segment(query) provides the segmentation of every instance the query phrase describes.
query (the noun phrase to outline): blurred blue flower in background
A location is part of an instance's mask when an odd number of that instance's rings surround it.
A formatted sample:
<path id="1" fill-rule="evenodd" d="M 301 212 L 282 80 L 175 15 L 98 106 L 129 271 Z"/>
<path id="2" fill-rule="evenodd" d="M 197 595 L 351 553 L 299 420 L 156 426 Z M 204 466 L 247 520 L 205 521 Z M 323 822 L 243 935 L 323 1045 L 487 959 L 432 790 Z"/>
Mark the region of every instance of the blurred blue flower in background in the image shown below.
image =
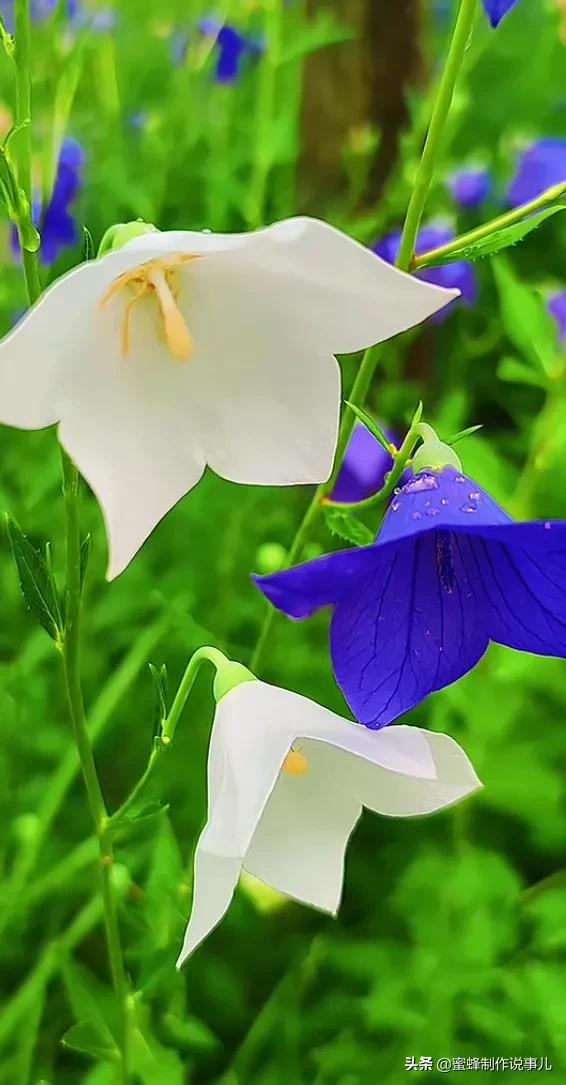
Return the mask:
<path id="1" fill-rule="evenodd" d="M 275 608 L 300 621 L 326 605 L 333 608 L 330 641 L 334 675 L 358 721 L 377 730 L 419 704 L 426 696 L 456 681 L 476 665 L 491 641 L 542 656 L 566 657 L 566 521 L 516 523 L 478 484 L 451 465 L 438 470 L 407 471 L 392 500 L 375 544 L 329 554 L 291 569 L 253 579 Z"/>
<path id="2" fill-rule="evenodd" d="M 364 500 L 376 493 L 383 487 L 386 473 L 393 467 L 393 458 L 362 423 L 357 422 L 348 443 L 342 464 L 333 489 L 329 496 L 334 502 L 352 503 Z M 385 430 L 386 435 L 392 442 L 394 438 L 392 433 Z"/>
<path id="3" fill-rule="evenodd" d="M 566 181 L 566 139 L 558 138 L 546 138 L 533 143 L 520 155 L 515 175 L 508 189 L 507 200 L 511 206 L 516 206 L 534 199 L 550 186 Z"/>
<path id="4" fill-rule="evenodd" d="M 496 28 L 504 17 L 516 4 L 518 0 L 483 0 L 483 5 L 492 27 Z"/>
<path id="5" fill-rule="evenodd" d="M 79 231 L 77 223 L 70 209 L 82 187 L 82 171 L 85 161 L 84 150 L 76 140 L 68 138 L 62 143 L 53 191 L 48 204 L 42 209 L 39 198 L 34 199 L 33 219 L 41 234 L 40 258 L 44 265 L 49 266 L 53 264 L 63 250 L 76 244 L 79 239 Z M 15 226 L 12 232 L 12 246 L 14 253 L 19 253 L 19 240 Z"/>
<path id="6" fill-rule="evenodd" d="M 566 290 L 562 290 L 552 295 L 548 302 L 548 307 L 549 311 L 555 320 L 558 327 L 560 342 L 566 345 Z"/>
<path id="7" fill-rule="evenodd" d="M 477 298 L 477 282 L 475 272 L 471 264 L 464 261 L 456 261 L 444 266 L 418 271 L 418 277 L 432 284 L 451 289 L 459 289 L 461 293 L 461 301 L 466 305 L 473 305 Z M 449 243 L 456 236 L 453 229 L 446 221 L 437 221 L 424 226 L 419 233 L 416 246 L 416 255 L 420 255 Z M 401 231 L 394 231 L 387 235 L 373 247 L 373 251 L 389 263 L 395 264 L 401 240 Z M 432 318 L 436 322 L 442 322 L 451 313 L 450 308 Z"/>
<path id="8" fill-rule="evenodd" d="M 62 6 L 70 25 L 75 29 L 82 29 L 87 28 L 100 31 L 108 31 L 114 29 L 116 22 L 115 13 L 109 9 L 100 9 L 93 11 L 86 10 L 80 0 L 67 0 Z M 41 22 L 49 18 L 56 11 L 58 4 L 58 0 L 31 0 L 30 11 L 33 21 Z M 9 31 L 14 32 L 15 13 L 14 15 L 15 0 L 0 0 L 0 12 Z"/>
<path id="9" fill-rule="evenodd" d="M 492 189 L 491 175 L 488 169 L 480 167 L 473 167 L 467 166 L 455 171 L 449 178 L 447 184 L 454 200 L 461 208 L 475 208 L 485 201 L 490 194 Z"/>
<path id="10" fill-rule="evenodd" d="M 207 17 L 199 21 L 199 27 L 202 33 L 209 37 L 215 37 L 216 61 L 215 78 L 218 83 L 225 84 L 233 84 L 237 79 L 241 70 L 241 66 L 245 56 L 262 52 L 264 47 L 262 43 L 256 39 L 242 34 L 229 24 L 224 24 L 212 17 Z"/>

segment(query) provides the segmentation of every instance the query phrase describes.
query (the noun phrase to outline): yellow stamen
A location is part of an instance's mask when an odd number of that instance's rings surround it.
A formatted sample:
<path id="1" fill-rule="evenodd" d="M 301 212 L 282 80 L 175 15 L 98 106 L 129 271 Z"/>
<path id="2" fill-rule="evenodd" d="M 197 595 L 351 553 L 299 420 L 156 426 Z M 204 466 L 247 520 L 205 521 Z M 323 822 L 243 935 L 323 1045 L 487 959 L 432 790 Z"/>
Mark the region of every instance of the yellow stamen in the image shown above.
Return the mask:
<path id="1" fill-rule="evenodd" d="M 291 750 L 286 756 L 281 769 L 286 773 L 295 776 L 301 776 L 306 774 L 309 769 L 309 764 L 308 760 L 304 754 L 297 750 Z"/>
<path id="2" fill-rule="evenodd" d="M 124 310 L 122 333 L 122 355 L 129 355 L 131 348 L 133 307 L 147 294 L 153 294 L 158 302 L 165 342 L 173 358 L 179 361 L 188 361 L 194 352 L 194 342 L 186 321 L 178 305 L 178 289 L 175 280 L 175 270 L 179 265 L 197 258 L 195 254 L 174 254 L 168 258 L 151 260 L 119 276 L 102 297 L 100 305 L 105 306 L 125 288 L 132 288 L 134 292 Z"/>

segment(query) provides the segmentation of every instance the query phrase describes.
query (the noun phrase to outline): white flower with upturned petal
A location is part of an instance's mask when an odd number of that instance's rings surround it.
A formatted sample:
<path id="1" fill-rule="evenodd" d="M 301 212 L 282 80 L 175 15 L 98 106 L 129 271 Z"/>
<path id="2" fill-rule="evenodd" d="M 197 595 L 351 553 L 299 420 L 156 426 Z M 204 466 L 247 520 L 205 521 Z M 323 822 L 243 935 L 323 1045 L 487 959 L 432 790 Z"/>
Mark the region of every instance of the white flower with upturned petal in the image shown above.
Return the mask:
<path id="1" fill-rule="evenodd" d="M 208 819 L 196 848 L 192 908 L 178 967 L 223 919 L 243 869 L 288 896 L 335 915 L 341 901 L 346 846 L 364 807 L 388 816 L 405 817 L 426 814 L 452 804 L 482 787 L 464 751 L 448 736 L 397 724 L 372 733 L 299 695 L 255 680 L 236 685 L 218 703 L 210 745 L 208 769 Z"/>
<path id="2" fill-rule="evenodd" d="M 395 335 L 435 313 L 458 295 L 404 275 L 334 228 L 314 219 L 296 218 L 250 234 L 219 235 L 189 232 L 148 232 L 116 251 L 80 266 L 56 282 L 15 329 L 0 344 L 0 421 L 29 430 L 59 423 L 60 440 L 96 494 L 104 512 L 109 540 L 109 578 L 119 575 L 166 512 L 198 482 L 207 464 L 222 477 L 240 483 L 274 485 L 321 482 L 329 476 L 336 444 L 341 380 L 334 354 L 352 352 Z"/>

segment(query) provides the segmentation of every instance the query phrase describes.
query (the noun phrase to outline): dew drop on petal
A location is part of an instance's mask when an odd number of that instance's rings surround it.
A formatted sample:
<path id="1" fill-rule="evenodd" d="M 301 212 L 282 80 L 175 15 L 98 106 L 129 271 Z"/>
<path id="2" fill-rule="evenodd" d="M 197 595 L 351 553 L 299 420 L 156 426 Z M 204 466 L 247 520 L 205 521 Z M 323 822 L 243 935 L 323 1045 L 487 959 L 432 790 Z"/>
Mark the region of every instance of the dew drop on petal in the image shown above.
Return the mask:
<path id="1" fill-rule="evenodd" d="M 415 520 L 420 520 L 422 517 L 421 513 L 417 511 L 415 511 L 412 515 L 412 519 Z"/>
<path id="2" fill-rule="evenodd" d="M 429 516 L 430 517 L 435 517 L 440 514 L 440 509 L 436 507 L 431 507 L 426 509 L 425 510 L 425 515 Z"/>
<path id="3" fill-rule="evenodd" d="M 401 502 L 399 501 L 393 501 L 391 505 L 391 510 L 394 511 L 398 511 L 401 506 Z"/>
<path id="4" fill-rule="evenodd" d="M 467 481 L 465 477 L 461 475 L 456 475 L 453 481 L 459 484 L 464 483 Z"/>
<path id="5" fill-rule="evenodd" d="M 544 525 L 545 530 L 550 530 L 552 525 L 551 524 L 550 522 L 545 522 Z"/>
<path id="6" fill-rule="evenodd" d="M 449 501 L 447 498 L 443 497 L 441 499 L 441 504 L 443 507 L 447 507 L 449 505 Z"/>
<path id="7" fill-rule="evenodd" d="M 477 491 L 475 492 L 470 492 L 468 495 L 469 500 L 472 501 L 479 501 L 481 497 L 481 493 Z"/>
<path id="8" fill-rule="evenodd" d="M 438 489 L 438 480 L 434 475 L 424 473 L 415 477 L 407 482 L 404 487 L 404 492 L 409 493 L 416 493 L 426 491 L 434 490 Z"/>
<path id="9" fill-rule="evenodd" d="M 462 505 L 460 511 L 464 513 L 473 513 L 477 511 L 477 507 L 470 505 Z"/>

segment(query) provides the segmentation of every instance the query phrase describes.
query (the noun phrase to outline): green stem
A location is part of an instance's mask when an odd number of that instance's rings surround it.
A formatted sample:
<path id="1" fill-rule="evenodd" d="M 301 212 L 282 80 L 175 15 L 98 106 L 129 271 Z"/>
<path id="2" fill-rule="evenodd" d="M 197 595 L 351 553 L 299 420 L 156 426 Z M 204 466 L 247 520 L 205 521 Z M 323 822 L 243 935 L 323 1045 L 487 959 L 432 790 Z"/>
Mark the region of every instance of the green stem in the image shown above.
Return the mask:
<path id="1" fill-rule="evenodd" d="M 226 658 L 222 652 L 210 646 L 203 646 L 194 653 L 187 666 L 169 712 L 162 722 L 160 733 L 156 739 L 145 770 L 127 798 L 112 816 L 110 824 L 114 825 L 119 822 L 135 803 L 153 775 L 164 751 L 170 747 L 173 741 L 177 725 L 202 664 L 209 661 L 217 670 L 226 662 Z"/>
<path id="2" fill-rule="evenodd" d="M 459 10 L 446 62 L 440 82 L 421 159 L 417 172 L 403 230 L 397 262 L 398 266 L 403 270 L 409 270 L 412 263 L 417 237 L 434 173 L 435 166 L 446 122 L 452 103 L 456 83 L 470 38 L 475 17 L 477 0 L 460 0 Z"/>
<path id="3" fill-rule="evenodd" d="M 28 209 L 32 207 L 32 154 L 31 131 L 31 87 L 30 64 L 31 45 L 30 22 L 30 0 L 16 0 L 15 13 L 15 51 L 14 55 L 16 68 L 16 126 L 22 126 L 17 139 L 17 173 L 18 183 L 24 194 Z M 20 244 L 29 304 L 31 305 L 38 297 L 41 291 L 37 254 L 30 252 L 25 248 L 21 229 L 19 229 Z"/>
<path id="4" fill-rule="evenodd" d="M 254 154 L 247 217 L 248 225 L 253 228 L 263 225 L 265 216 L 266 191 L 272 164 L 272 138 L 271 133 L 276 104 L 277 80 L 281 54 L 283 20 L 282 0 L 267 0 L 264 31 L 268 47 L 264 50 L 260 63 L 256 95 L 256 107 L 254 141 Z"/>
<path id="5" fill-rule="evenodd" d="M 463 248 L 483 240 L 500 230 L 507 228 L 516 224 L 533 213 L 558 200 L 566 193 L 566 182 L 562 182 L 549 188 L 536 198 L 477 227 L 454 239 L 450 242 L 413 259 L 411 267 L 416 270 L 433 266 L 440 260 Z"/>
<path id="6" fill-rule="evenodd" d="M 325 500 L 324 504 L 334 507 L 345 508 L 352 511 L 365 510 L 387 502 L 392 495 L 410 459 L 421 436 L 416 429 L 412 427 L 407 434 L 395 458 L 394 465 L 388 475 L 382 488 L 371 496 L 358 502 L 346 504 Z"/>
<path id="7" fill-rule="evenodd" d="M 63 490 L 65 511 L 67 588 L 66 594 L 65 629 L 62 654 L 64 677 L 70 716 L 80 760 L 91 816 L 98 842 L 100 861 L 104 915 L 109 960 L 113 984 L 119 1006 L 121 1019 L 121 1061 L 122 1081 L 125 1085 L 129 1082 L 128 1059 L 128 1017 L 129 991 L 123 960 L 118 923 L 117 907 L 112 884 L 113 847 L 110 823 L 101 789 L 88 732 L 80 679 L 80 624 L 82 583 L 79 517 L 79 476 L 76 467 L 62 449 Z"/>
<path id="8" fill-rule="evenodd" d="M 417 234 L 431 182 L 443 130 L 452 101 L 456 80 L 462 63 L 474 20 L 477 0 L 461 0 L 460 7 L 445 68 L 440 81 L 414 189 L 407 212 L 397 264 L 402 270 L 407 270 L 411 263 Z M 287 556 L 285 567 L 289 567 L 299 560 L 321 511 L 326 495 L 332 490 L 341 467 L 347 445 L 355 423 L 354 411 L 346 410 L 342 417 L 333 472 L 329 480 L 318 487 L 306 511 Z M 377 367 L 382 355 L 382 344 L 377 344 L 365 352 L 348 401 L 355 406 L 363 407 Z M 274 609 L 269 605 L 251 659 L 251 670 L 258 671 L 277 616 Z"/>

